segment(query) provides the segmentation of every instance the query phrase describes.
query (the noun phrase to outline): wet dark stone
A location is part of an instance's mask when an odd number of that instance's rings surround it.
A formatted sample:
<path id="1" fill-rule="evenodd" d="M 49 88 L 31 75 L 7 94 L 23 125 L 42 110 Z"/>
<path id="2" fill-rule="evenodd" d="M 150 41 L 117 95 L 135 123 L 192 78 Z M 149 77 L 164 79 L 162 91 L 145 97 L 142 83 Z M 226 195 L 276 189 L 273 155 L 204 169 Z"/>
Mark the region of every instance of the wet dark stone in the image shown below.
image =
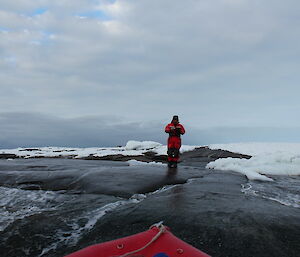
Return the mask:
<path id="1" fill-rule="evenodd" d="M 202 178 L 196 179 L 189 183 L 177 186 L 165 192 L 146 199 L 138 205 L 120 209 L 103 218 L 90 233 L 79 243 L 84 246 L 134 234 L 144 230 L 150 225 L 162 220 L 169 226 L 174 234 L 183 240 L 213 256 L 232 257 L 274 256 L 291 257 L 298 256 L 300 249 L 298 241 L 300 237 L 299 231 L 300 227 L 299 209 L 283 206 L 267 200 L 243 195 L 240 190 L 240 186 L 246 179 L 236 175 L 208 174 Z"/>
<path id="2" fill-rule="evenodd" d="M 5 154 L 0 154 L 0 159 L 12 159 L 19 158 L 17 155 L 13 154 L 7 154 L 3 153 Z"/>
<path id="3" fill-rule="evenodd" d="M 121 162 L 93 161 L 93 168 L 89 170 L 87 175 L 86 165 L 87 161 L 77 160 L 65 160 L 66 163 L 72 161 L 77 165 L 76 170 L 72 169 L 67 169 L 62 172 L 61 170 L 56 171 L 54 170 L 50 171 L 44 170 L 28 172 L 24 176 L 23 172 L 14 172 L 11 174 L 6 171 L 4 172 L 0 170 L 0 185 L 11 186 L 16 186 L 23 189 L 38 189 L 55 191 L 66 190 L 82 194 L 86 193 L 93 194 L 103 194 L 117 196 L 125 198 L 129 198 L 134 194 L 152 192 L 166 185 L 180 184 L 185 183 L 188 179 L 202 176 L 211 171 L 207 170 L 201 171 L 186 167 L 183 173 L 177 173 L 177 170 L 170 170 L 166 167 L 162 166 L 134 166 L 130 167 L 127 163 Z M 16 166 L 12 166 L 14 170 Z M 46 161 L 47 159 L 42 159 Z"/>
<path id="4" fill-rule="evenodd" d="M 181 156 L 181 161 L 189 162 L 193 162 L 195 160 L 198 162 L 207 162 L 215 160 L 221 158 L 225 158 L 229 157 L 234 158 L 244 158 L 248 159 L 252 157 L 251 156 L 227 151 L 223 150 L 213 150 L 206 147 L 199 147 L 192 151 L 184 152 Z M 142 155 L 130 156 L 122 155 L 122 154 L 102 156 L 96 156 L 90 155 L 86 157 L 80 158 L 86 160 L 99 160 L 120 161 L 127 161 L 132 159 L 145 162 L 151 162 L 153 161 L 167 163 L 167 155 L 157 155 L 154 151 L 149 150 Z M 25 158 L 23 157 L 19 157 L 13 154 L 0 154 L 0 159 L 17 158 Z M 71 155 L 65 156 L 59 155 L 55 157 L 45 157 L 48 158 L 61 158 L 66 159 L 75 158 L 77 155 Z M 24 149 L 19 151 L 37 151 L 41 149 L 30 148 L 28 149 Z M 38 158 L 46 158 L 43 156 L 33 156 L 35 157 L 29 157 L 33 159 Z M 62 150 L 53 150 L 57 153 L 62 152 Z M 72 152 L 76 150 L 66 150 L 69 152 Z"/>
<path id="5" fill-rule="evenodd" d="M 181 159 L 184 161 L 191 161 L 195 160 L 199 162 L 200 161 L 208 162 L 216 160 L 220 158 L 229 158 L 227 157 L 244 159 L 249 159 L 252 157 L 249 155 L 242 154 L 238 153 L 234 153 L 229 151 L 219 149 L 215 150 L 210 149 L 207 147 L 199 147 L 192 151 L 186 152 L 185 152 L 181 155 Z"/>
<path id="6" fill-rule="evenodd" d="M 27 148 L 19 150 L 20 151 L 41 151 L 41 149 L 37 148 Z"/>
<path id="7" fill-rule="evenodd" d="M 252 156 L 232 152 L 223 150 L 212 150 L 207 147 L 199 147 L 192 151 L 182 153 L 180 160 L 186 162 L 191 162 L 195 160 L 198 162 L 206 162 L 213 161 L 220 158 L 229 158 L 227 157 L 236 158 L 243 158 L 250 159 Z M 131 156 L 125 156 L 121 154 L 115 155 L 111 155 L 100 157 L 91 155 L 82 159 L 89 160 L 100 160 L 121 161 L 127 161 L 133 159 L 140 161 L 147 162 L 151 162 L 153 161 L 167 163 L 167 155 L 158 155 L 152 151 L 147 151 L 143 155 Z"/>
<path id="8" fill-rule="evenodd" d="M 57 193 L 57 199 L 45 201 L 46 207 L 55 200 L 55 208 L 16 220 L 0 233 L 0 256 L 18 257 L 23 256 L 38 257 L 44 249 L 53 247 L 41 257 L 55 257 L 62 256 L 90 245 L 134 234 L 148 229 L 150 225 L 163 220 L 165 225 L 169 226 L 174 234 L 188 243 L 213 256 L 220 257 L 266 257 L 270 256 L 291 257 L 298 257 L 300 250 L 300 209 L 282 204 L 273 200 L 264 198 L 268 192 L 276 193 L 280 190 L 286 191 L 299 188 L 299 177 L 289 178 L 273 176 L 274 182 L 254 182 L 266 190 L 262 196 L 245 194 L 241 190 L 248 181 L 246 177 L 237 173 L 205 169 L 206 160 L 224 156 L 217 151 L 208 156 L 205 148 L 182 154 L 182 160 L 177 169 L 169 169 L 165 166 L 129 166 L 128 163 L 117 161 L 60 159 L 19 159 L 9 162 L 5 160 L 0 160 L 0 186 L 6 186 L 25 189 L 29 191 L 40 190 Z M 78 242 L 69 241 L 76 231 L 80 231 L 90 221 L 89 215 L 94 212 L 96 216 L 95 225 L 80 235 Z M 102 206 L 119 201 L 127 201 L 135 194 L 146 194 L 134 196 L 143 201 L 121 205 L 116 208 L 101 210 Z M 12 206 L 6 210 L 12 212 L 19 206 Z M 154 158 L 152 153 L 148 153 L 148 158 Z M 167 190 L 155 191 L 163 188 Z M 105 215 L 98 218 L 98 214 Z M 237 155 L 236 158 L 245 158 Z"/>

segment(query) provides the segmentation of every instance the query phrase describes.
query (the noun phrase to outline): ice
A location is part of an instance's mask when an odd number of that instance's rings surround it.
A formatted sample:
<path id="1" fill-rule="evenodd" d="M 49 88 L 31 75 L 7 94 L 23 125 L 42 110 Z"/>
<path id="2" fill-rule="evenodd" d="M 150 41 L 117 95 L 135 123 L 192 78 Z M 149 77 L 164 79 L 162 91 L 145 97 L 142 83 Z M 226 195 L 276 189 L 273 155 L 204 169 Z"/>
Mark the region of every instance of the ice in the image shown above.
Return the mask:
<path id="1" fill-rule="evenodd" d="M 166 166 L 168 165 L 158 162 L 145 162 L 134 160 L 130 160 L 126 162 L 130 165 L 128 166 L 143 166 L 147 165 L 154 166 Z"/>
<path id="2" fill-rule="evenodd" d="M 217 160 L 208 164 L 206 167 L 210 169 L 227 170 L 235 171 L 246 175 L 249 180 L 257 180 L 270 181 L 274 180 L 266 175 L 285 175 L 289 176 L 300 175 L 300 143 L 236 143 L 234 144 L 226 144 L 210 145 L 209 148 L 226 150 L 243 154 L 251 155 L 253 157 L 249 159 L 226 158 Z"/>
<path id="3" fill-rule="evenodd" d="M 229 158 L 220 159 L 210 163 L 205 167 L 212 169 L 229 170 L 241 173 L 251 180 L 256 180 L 273 181 L 268 175 L 285 175 L 289 176 L 300 175 L 300 143 L 237 143 L 233 144 L 217 144 L 209 145 L 209 149 L 221 149 L 253 156 L 250 160 L 245 159 Z M 12 149 L 6 149 L 0 150 L 0 152 L 8 154 L 13 154 L 23 158 L 47 157 L 85 158 L 90 156 L 99 157 L 113 155 L 136 156 L 140 156 L 149 151 L 153 152 L 158 155 L 167 155 L 167 146 L 153 141 L 139 141 L 129 140 L 125 146 L 117 147 L 99 147 L 81 148 L 59 147 L 22 148 Z M 182 145 L 180 152 L 182 153 L 196 149 L 198 146 Z M 162 165 L 154 162 L 149 164 L 130 161 L 128 165 Z"/>
<path id="4" fill-rule="evenodd" d="M 152 141 L 135 141 L 131 140 L 129 141 L 128 141 L 125 147 L 126 150 L 145 150 L 152 149 L 157 147 L 162 146 L 162 144 Z"/>
<path id="5" fill-rule="evenodd" d="M 247 154 L 253 156 L 265 154 L 284 153 L 290 153 L 298 155 L 300 155 L 300 143 L 268 143 L 252 142 L 250 143 L 242 143 L 220 144 L 213 144 L 209 145 L 210 150 L 211 149 L 219 149 L 226 150 L 243 154 Z"/>
<path id="6" fill-rule="evenodd" d="M 91 156 L 98 157 L 113 155 L 136 156 L 142 156 L 146 152 L 151 151 L 159 155 L 167 155 L 167 146 L 157 142 L 151 141 L 137 141 L 131 140 L 127 142 L 126 146 L 116 147 L 107 147 L 103 148 L 99 147 L 81 148 L 59 147 L 33 147 L 27 148 L 5 149 L 1 149 L 0 153 L 4 154 L 14 154 L 19 157 L 25 158 L 46 157 L 56 157 L 79 158 L 83 158 Z M 188 151 L 194 150 L 197 146 L 191 146 L 183 145 L 180 150 L 181 153 Z"/>

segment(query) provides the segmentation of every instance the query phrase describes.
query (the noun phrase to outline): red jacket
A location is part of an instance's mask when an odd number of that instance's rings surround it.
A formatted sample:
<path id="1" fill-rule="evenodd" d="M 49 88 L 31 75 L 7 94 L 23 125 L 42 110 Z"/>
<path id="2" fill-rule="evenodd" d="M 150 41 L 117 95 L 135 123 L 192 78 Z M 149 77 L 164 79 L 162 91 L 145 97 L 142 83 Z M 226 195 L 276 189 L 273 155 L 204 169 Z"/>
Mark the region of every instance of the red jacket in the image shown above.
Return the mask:
<path id="1" fill-rule="evenodd" d="M 185 130 L 183 126 L 179 123 L 176 125 L 172 123 L 169 123 L 165 128 L 165 132 L 168 133 L 169 133 L 170 137 L 174 136 L 179 137 L 185 133 Z"/>

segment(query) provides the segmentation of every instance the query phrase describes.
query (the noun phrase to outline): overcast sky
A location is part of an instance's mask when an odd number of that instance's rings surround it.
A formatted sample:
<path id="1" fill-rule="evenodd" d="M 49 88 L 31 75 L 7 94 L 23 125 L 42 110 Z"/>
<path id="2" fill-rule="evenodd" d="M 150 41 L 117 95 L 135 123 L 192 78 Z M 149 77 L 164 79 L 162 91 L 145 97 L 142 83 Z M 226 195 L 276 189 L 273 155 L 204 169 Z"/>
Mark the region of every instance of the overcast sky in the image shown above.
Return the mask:
<path id="1" fill-rule="evenodd" d="M 177 114 L 188 129 L 185 142 L 191 144 L 206 144 L 212 142 L 255 141 L 279 141 L 300 142 L 300 121 L 299 117 L 300 103 L 300 0 L 189 0 L 183 1 L 163 0 L 28 0 L 0 1 L 0 148 L 35 145 L 59 145 L 88 146 L 125 144 L 127 139 L 152 140 L 164 142 L 166 136 L 162 131 L 165 124 L 170 121 L 172 115 Z"/>

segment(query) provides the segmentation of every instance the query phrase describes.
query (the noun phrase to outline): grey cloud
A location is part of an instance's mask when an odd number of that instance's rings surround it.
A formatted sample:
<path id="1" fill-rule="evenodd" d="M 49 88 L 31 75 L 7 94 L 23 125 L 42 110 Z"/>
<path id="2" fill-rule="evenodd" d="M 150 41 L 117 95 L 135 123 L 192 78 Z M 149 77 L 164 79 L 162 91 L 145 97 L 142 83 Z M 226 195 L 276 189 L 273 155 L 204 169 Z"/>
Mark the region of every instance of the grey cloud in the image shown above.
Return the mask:
<path id="1" fill-rule="evenodd" d="M 148 140 L 155 141 L 166 144 L 167 136 L 164 132 L 164 127 L 170 120 L 151 121 L 135 123 L 129 122 L 120 117 L 94 116 L 81 117 L 71 119 L 61 118 L 56 116 L 37 113 L 0 113 L 0 149 L 22 147 L 60 146 L 79 147 L 97 147 L 125 145 L 128 140 L 137 140 L 141 141 Z M 221 143 L 253 141 L 274 142 L 274 141 L 291 142 L 300 142 L 300 128 L 278 128 L 266 127 L 262 128 L 228 127 L 221 127 L 202 129 L 182 123 L 185 125 L 187 133 L 182 137 L 183 144 L 194 145 L 205 145 L 215 143 Z"/>
<path id="2" fill-rule="evenodd" d="M 89 8 L 94 7 L 96 0 L 95 2 L 91 1 L 81 0 L 51 0 L 53 1 L 47 0 L 36 0 L 32 1 L 24 0 L 18 0 L 10 1 L 0 0 L 1 9 L 6 11 L 15 12 L 22 14 L 29 14 L 33 13 L 36 9 L 40 8 L 53 9 L 57 8 L 57 10 L 55 11 L 71 12 L 75 10 L 79 11 L 80 10 L 88 9 Z M 99 2 L 106 2 L 109 0 L 99 0 Z"/>
<path id="3" fill-rule="evenodd" d="M 110 146 L 125 145 L 127 141 L 132 139 L 137 140 L 148 140 L 163 141 L 164 134 L 160 132 L 164 129 L 155 124 L 146 128 L 136 123 L 127 123 L 116 117 L 81 117 L 73 119 L 68 119 L 36 113 L 0 113 L 0 120 L 1 124 L 0 131 L 0 148 L 6 148 L 38 146 L 68 146 L 75 147 Z"/>
<path id="4" fill-rule="evenodd" d="M 294 113 L 300 106 L 296 96 L 300 93 L 298 85 L 299 47 L 298 19 L 300 4 L 296 1 L 263 1 L 253 0 L 234 1 L 230 0 L 206 1 L 187 0 L 182 2 L 166 1 L 130 1 L 122 0 L 115 3 L 121 7 L 120 12 L 111 13 L 113 20 L 105 22 L 94 19 L 80 19 L 71 14 L 78 11 L 97 7 L 82 1 L 34 1 L 12 1 L 4 6 L 3 23 L 14 30 L 7 33 L 0 33 L 0 44 L 2 49 L 0 53 L 0 77 L 1 83 L 0 108 L 4 111 L 36 111 L 47 114 L 58 114 L 64 117 L 73 117 L 91 115 L 114 115 L 118 113 L 130 121 L 143 122 L 148 118 L 164 120 L 175 113 L 199 127 L 222 126 L 235 126 L 256 127 L 260 126 L 299 127 L 300 121 L 296 119 Z M 41 5 L 48 5 L 50 10 L 38 17 L 29 18 L 15 14 L 22 10 L 35 9 Z M 15 58 L 15 65 L 7 63 L 8 58 Z M 42 32 L 51 33 L 45 37 Z M 40 45 L 31 43 L 40 41 Z M 24 32 L 24 27 L 29 30 Z"/>

